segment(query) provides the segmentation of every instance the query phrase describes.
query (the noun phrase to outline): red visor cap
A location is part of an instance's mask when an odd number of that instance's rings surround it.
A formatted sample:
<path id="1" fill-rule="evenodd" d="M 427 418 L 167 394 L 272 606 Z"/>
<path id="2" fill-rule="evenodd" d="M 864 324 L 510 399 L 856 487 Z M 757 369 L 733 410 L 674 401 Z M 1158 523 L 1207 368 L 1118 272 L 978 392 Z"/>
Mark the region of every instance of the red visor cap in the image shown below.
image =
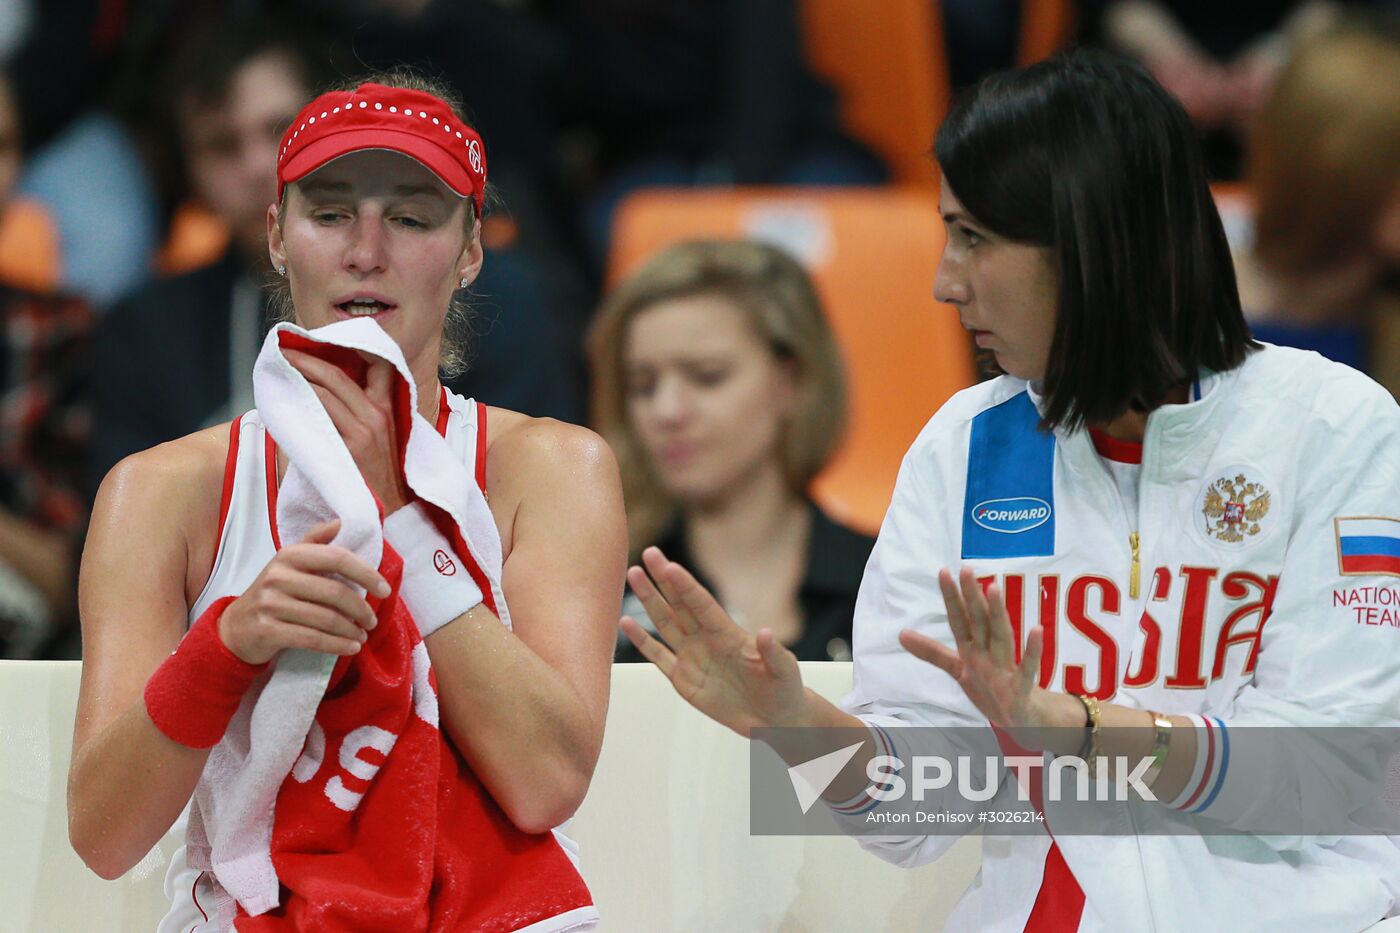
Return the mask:
<path id="1" fill-rule="evenodd" d="M 485 149 L 476 131 L 455 117 L 445 102 L 426 92 L 365 83 L 352 92 L 332 91 L 317 97 L 298 114 L 281 139 L 277 170 L 277 198 L 281 201 L 286 184 L 303 178 L 336 158 L 359 150 L 382 149 L 405 154 L 424 165 L 454 192 L 475 202 L 478 218 L 482 212 L 486 175 Z"/>

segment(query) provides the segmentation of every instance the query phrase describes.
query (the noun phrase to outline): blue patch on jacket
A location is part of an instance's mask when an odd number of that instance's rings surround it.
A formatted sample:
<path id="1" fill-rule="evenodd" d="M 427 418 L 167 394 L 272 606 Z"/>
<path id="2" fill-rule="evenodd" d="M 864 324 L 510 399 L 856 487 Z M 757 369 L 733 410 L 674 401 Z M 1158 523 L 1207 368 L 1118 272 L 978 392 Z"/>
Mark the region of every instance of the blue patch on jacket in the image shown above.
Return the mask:
<path id="1" fill-rule="evenodd" d="M 1038 429 L 1040 417 L 1027 392 L 1022 392 L 1008 401 L 980 413 L 973 420 L 968 455 L 967 480 L 963 508 L 962 559 L 989 559 L 1052 556 L 1055 548 L 1054 495 L 1053 491 L 1055 436 Z"/>

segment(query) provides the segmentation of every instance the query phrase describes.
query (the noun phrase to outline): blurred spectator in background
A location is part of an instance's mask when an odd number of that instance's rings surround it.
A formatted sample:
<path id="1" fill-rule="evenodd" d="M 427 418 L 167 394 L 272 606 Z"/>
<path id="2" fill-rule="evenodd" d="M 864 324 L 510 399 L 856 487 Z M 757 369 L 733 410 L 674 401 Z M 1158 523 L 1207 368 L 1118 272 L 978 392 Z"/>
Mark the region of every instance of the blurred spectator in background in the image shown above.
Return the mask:
<path id="1" fill-rule="evenodd" d="M 90 321 L 89 309 L 76 299 L 36 293 L 0 276 L 0 657 L 40 657 L 74 620 L 77 539 L 85 516 L 81 482 L 88 418 L 82 394 Z M 4 222 L 20 166 L 20 124 L 9 79 L 0 72 L 0 225 Z"/>
<path id="2" fill-rule="evenodd" d="M 265 283 L 269 270 L 266 224 L 266 207 L 274 201 L 277 149 L 285 126 L 322 81 L 304 44 L 287 24 L 256 18 L 209 21 L 190 34 L 151 91 L 166 95 L 161 103 L 190 197 L 177 213 L 168 252 L 198 264 L 202 248 L 206 265 L 153 282 L 134 293 L 100 322 L 94 368 L 95 416 L 91 489 L 122 457 L 222 421 L 252 406 L 252 367 L 267 328 Z M 192 250 L 180 245 L 182 235 L 204 241 Z M 212 225 L 214 234 L 195 232 Z"/>
<path id="3" fill-rule="evenodd" d="M 1267 341 L 1310 348 L 1374 375 L 1400 397 L 1400 350 L 1393 335 L 1400 318 L 1400 17 L 1355 12 L 1341 16 L 1335 27 L 1304 43 L 1284 68 L 1273 91 L 1263 104 L 1249 141 L 1248 180 L 1255 202 L 1254 241 L 1236 257 L 1242 302 L 1257 336 Z"/>
<path id="4" fill-rule="evenodd" d="M 885 167 L 870 152 L 845 135 L 838 122 L 836 95 L 806 67 L 794 0 L 558 0 L 556 17 L 572 51 L 565 105 L 592 154 L 591 167 L 596 184 L 587 200 L 584 223 L 595 269 L 601 270 L 606 259 L 613 211 L 625 195 L 645 186 L 878 184 L 886 179 Z"/>
<path id="5" fill-rule="evenodd" d="M 40 202 L 13 194 L 23 163 L 22 128 L 11 78 L 0 69 L 0 190 L 6 194 L 0 218 L 0 279 L 12 286 L 39 292 L 52 292 L 58 288 L 61 269 L 59 233 L 51 211 Z"/>
<path id="6" fill-rule="evenodd" d="M 1180 100 L 1202 134 L 1213 175 L 1219 179 L 1236 179 L 1241 171 L 1241 143 L 1251 118 L 1269 93 L 1294 41 L 1326 24 L 1336 6 L 1324 0 L 1236 0 L 1227 4 L 1212 0 L 1089 0 L 1082 5 L 1088 36 L 1140 60 L 1166 89 Z"/>
<path id="7" fill-rule="evenodd" d="M 82 294 L 100 311 L 147 277 L 158 236 L 158 220 L 151 180 L 132 136 L 110 106 L 109 94 L 132 4 L 111 0 L 7 0 L 16 7 L 0 24 L 10 32 L 0 43 L 10 51 L 3 61 L 12 75 L 28 159 L 19 190 L 48 209 L 56 230 L 55 277 L 64 289 Z"/>
<path id="8" fill-rule="evenodd" d="M 846 408 L 844 378 L 838 350 L 811 280 L 796 261 L 774 247 L 754 242 L 694 242 L 671 247 L 653 258 L 605 299 L 590 336 L 595 426 L 612 445 L 623 475 L 632 562 L 646 546 L 659 545 L 672 560 L 684 560 L 739 622 L 770 627 L 803 660 L 848 660 L 855 595 L 874 540 L 833 523 L 805 492 L 839 441 Z M 628 591 L 623 610 L 651 628 L 640 602 Z M 620 640 L 619 661 L 642 659 L 625 639 Z"/>

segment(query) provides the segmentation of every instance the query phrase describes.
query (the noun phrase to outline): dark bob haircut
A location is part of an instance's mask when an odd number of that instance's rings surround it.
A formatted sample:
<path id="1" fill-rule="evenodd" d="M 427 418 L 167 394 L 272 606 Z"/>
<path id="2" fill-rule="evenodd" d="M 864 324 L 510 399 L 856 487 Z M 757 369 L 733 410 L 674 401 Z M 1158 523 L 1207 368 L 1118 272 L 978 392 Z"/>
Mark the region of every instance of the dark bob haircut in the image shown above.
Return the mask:
<path id="1" fill-rule="evenodd" d="M 1230 252 L 1213 199 L 1195 130 L 1180 104 L 1138 65 L 1100 53 L 1075 52 L 1031 67 L 990 76 L 962 96 L 940 129 L 934 151 L 946 182 L 974 219 L 1005 238 L 1051 248 L 1058 286 L 1057 317 L 1044 385 L 1044 427 L 1076 428 L 1087 422 L 1106 422 L 1131 409 L 1152 410 L 1204 368 L 1220 373 L 1238 366 L 1257 345 L 1251 338 L 1241 310 Z"/>

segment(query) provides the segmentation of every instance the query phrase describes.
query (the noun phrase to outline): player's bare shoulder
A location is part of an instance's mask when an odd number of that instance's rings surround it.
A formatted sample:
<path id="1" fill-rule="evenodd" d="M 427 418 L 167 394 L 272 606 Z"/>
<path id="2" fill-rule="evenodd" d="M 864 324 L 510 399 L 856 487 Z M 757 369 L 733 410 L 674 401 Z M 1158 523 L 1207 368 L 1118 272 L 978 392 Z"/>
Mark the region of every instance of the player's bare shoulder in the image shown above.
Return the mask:
<path id="1" fill-rule="evenodd" d="M 189 571 L 195 575 L 212 563 L 225 466 L 229 447 L 229 423 L 221 424 L 125 457 L 103 479 L 95 501 L 88 539 L 88 552 L 109 542 L 138 541 L 153 553 L 166 547 L 184 550 Z"/>
<path id="2" fill-rule="evenodd" d="M 133 497 L 159 496 L 167 501 L 199 501 L 211 488 L 216 491 L 214 506 L 216 512 L 229 441 L 229 425 L 224 423 L 130 455 L 116 464 L 103 480 L 98 495 L 99 509 L 105 499 L 108 505 Z"/>
<path id="3" fill-rule="evenodd" d="M 505 409 L 489 408 L 487 420 L 487 495 L 502 532 L 503 544 L 508 545 L 510 518 L 533 501 L 546 500 L 557 495 L 588 495 L 604 501 L 615 496 L 621 502 L 620 482 L 616 460 L 608 444 L 592 430 L 550 418 L 536 418 Z"/>
<path id="4" fill-rule="evenodd" d="M 587 428 L 549 418 L 538 418 L 505 409 L 490 408 L 488 412 L 487 465 L 488 493 L 494 494 L 496 483 L 502 484 L 501 493 L 512 491 L 512 480 L 548 479 L 560 472 L 599 470 L 616 474 L 617 467 L 611 449 L 599 435 Z"/>

